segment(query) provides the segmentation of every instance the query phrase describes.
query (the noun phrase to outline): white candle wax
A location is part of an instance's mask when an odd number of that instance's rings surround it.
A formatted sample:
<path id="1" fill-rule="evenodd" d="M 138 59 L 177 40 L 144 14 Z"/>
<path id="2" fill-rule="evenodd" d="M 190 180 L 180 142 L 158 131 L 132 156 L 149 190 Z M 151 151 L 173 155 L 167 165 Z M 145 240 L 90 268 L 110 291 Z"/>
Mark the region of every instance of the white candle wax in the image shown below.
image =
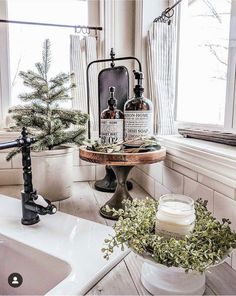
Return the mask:
<path id="1" fill-rule="evenodd" d="M 160 197 L 158 209 L 156 216 L 156 227 L 155 232 L 160 235 L 167 237 L 183 238 L 186 235 L 190 234 L 194 227 L 195 218 L 194 201 L 189 197 L 181 195 L 170 194 Z"/>

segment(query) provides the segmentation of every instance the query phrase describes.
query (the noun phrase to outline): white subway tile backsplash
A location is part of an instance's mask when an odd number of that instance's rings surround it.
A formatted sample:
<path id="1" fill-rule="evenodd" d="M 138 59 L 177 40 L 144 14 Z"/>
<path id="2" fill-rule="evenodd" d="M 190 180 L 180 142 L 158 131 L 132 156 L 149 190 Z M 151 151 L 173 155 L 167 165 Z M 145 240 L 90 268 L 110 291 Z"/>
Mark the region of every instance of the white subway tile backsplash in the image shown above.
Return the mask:
<path id="1" fill-rule="evenodd" d="M 236 269 L 236 250 L 234 250 L 232 254 L 232 267 L 235 271 Z"/>
<path id="2" fill-rule="evenodd" d="M 149 164 L 143 165 L 139 165 L 138 168 L 145 172 L 145 173 L 153 178 L 160 183 L 162 183 L 162 167 L 161 163 L 157 163 L 153 164 Z"/>
<path id="3" fill-rule="evenodd" d="M 167 167 L 172 168 L 172 161 L 171 161 L 167 159 L 163 160 L 161 163 L 162 165 Z"/>
<path id="4" fill-rule="evenodd" d="M 171 169 L 167 167 L 163 166 L 163 185 L 171 191 L 171 192 L 176 193 L 182 194 L 183 192 L 183 175 L 178 173 Z"/>
<path id="5" fill-rule="evenodd" d="M 12 161 L 12 167 L 15 168 L 22 168 L 22 156 L 20 152 L 18 155 L 17 153 L 17 155 L 13 157 L 11 161 Z"/>
<path id="6" fill-rule="evenodd" d="M 0 170 L 0 185 L 19 185 L 23 184 L 22 169 L 4 169 Z"/>
<path id="7" fill-rule="evenodd" d="M 220 193 L 216 192 L 214 192 L 214 215 L 217 219 L 221 220 L 223 218 L 229 218 L 232 223 L 231 225 L 234 230 L 236 230 L 236 201 L 231 199 L 224 195 Z"/>
<path id="8" fill-rule="evenodd" d="M 105 165 L 97 165 L 95 166 L 95 170 L 96 176 L 95 174 L 96 180 L 98 180 L 103 179 L 106 173 L 105 170 Z"/>
<path id="9" fill-rule="evenodd" d="M 140 170 L 139 169 L 136 165 L 130 172 L 128 177 L 130 178 L 128 179 L 132 179 L 135 180 L 136 170 Z"/>
<path id="10" fill-rule="evenodd" d="M 214 192 L 214 215 L 220 222 L 222 219 L 223 218 L 228 218 L 232 222 L 231 226 L 236 232 L 236 214 L 235 216 L 236 210 L 236 201 L 231 199 L 228 197 L 220 193 L 216 192 Z M 234 250 L 231 256 L 232 257 L 231 261 L 231 265 L 234 270 L 236 270 L 236 250 Z"/>
<path id="11" fill-rule="evenodd" d="M 79 159 L 79 166 L 93 166 L 94 164 L 95 163 L 88 162 L 81 159 Z"/>
<path id="12" fill-rule="evenodd" d="M 80 161 L 79 152 L 78 148 L 75 148 L 73 154 L 73 162 L 74 166 L 79 166 L 80 165 Z"/>
<path id="13" fill-rule="evenodd" d="M 137 184 L 144 188 L 144 190 L 148 192 L 152 197 L 154 197 L 155 189 L 155 181 L 152 177 L 148 176 L 148 175 L 138 168 L 134 168 L 132 171 L 131 175 L 130 175 L 134 180 Z"/>
<path id="14" fill-rule="evenodd" d="M 173 163 L 172 168 L 176 171 L 192 179 L 197 181 L 198 176 L 197 173 L 185 167 L 175 163 Z"/>
<path id="15" fill-rule="evenodd" d="M 91 163 L 83 160 L 79 158 L 78 157 L 78 162 L 74 162 L 73 165 L 76 166 L 92 166 L 95 165 Z M 76 164 L 77 163 L 79 164 Z"/>
<path id="16" fill-rule="evenodd" d="M 73 181 L 91 181 L 95 180 L 95 165 L 91 165 L 89 166 L 74 166 L 73 169 Z"/>
<path id="17" fill-rule="evenodd" d="M 171 193 L 171 191 L 161 184 L 156 181 L 155 184 L 155 193 L 154 198 L 158 200 L 161 196 L 166 194 Z"/>
<path id="18" fill-rule="evenodd" d="M 1 151 L 0 156 L 0 169 L 4 169 L 11 168 L 11 161 L 6 161 L 6 159 L 7 153 L 2 153 Z"/>
<path id="19" fill-rule="evenodd" d="M 201 198 L 208 201 L 208 211 L 209 209 L 212 213 L 213 211 L 213 190 L 191 179 L 187 177 L 184 177 L 184 194 L 191 197 L 195 200 L 199 198 Z"/>
<path id="20" fill-rule="evenodd" d="M 211 188 L 216 191 L 225 195 L 233 199 L 235 199 L 235 189 L 228 186 L 211 178 L 207 176 L 201 175 L 203 174 L 198 174 L 198 182 L 199 182 Z"/>
<path id="21" fill-rule="evenodd" d="M 77 146 L 74 150 L 73 155 L 73 165 L 76 166 L 90 166 L 95 164 L 89 163 L 91 162 L 83 161 L 84 160 L 80 159 L 79 154 L 79 149 Z"/>

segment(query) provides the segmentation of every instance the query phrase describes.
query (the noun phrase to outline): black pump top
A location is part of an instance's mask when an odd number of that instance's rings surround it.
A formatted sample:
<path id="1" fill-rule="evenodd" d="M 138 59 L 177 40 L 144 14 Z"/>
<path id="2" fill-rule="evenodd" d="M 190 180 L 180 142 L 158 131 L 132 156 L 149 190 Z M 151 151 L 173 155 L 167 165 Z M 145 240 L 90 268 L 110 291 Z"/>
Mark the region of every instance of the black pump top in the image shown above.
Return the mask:
<path id="1" fill-rule="evenodd" d="M 143 72 L 138 72 L 140 71 L 133 70 L 134 75 L 137 80 L 137 86 L 136 84 L 134 88 L 134 92 L 136 96 L 137 97 L 142 97 L 144 91 L 143 84 L 142 86 L 144 77 Z"/>
<path id="2" fill-rule="evenodd" d="M 117 101 L 114 96 L 115 91 L 115 87 L 114 86 L 110 86 L 112 87 L 109 87 L 110 97 L 108 101 L 108 105 L 112 105 L 112 106 L 117 104 Z"/>

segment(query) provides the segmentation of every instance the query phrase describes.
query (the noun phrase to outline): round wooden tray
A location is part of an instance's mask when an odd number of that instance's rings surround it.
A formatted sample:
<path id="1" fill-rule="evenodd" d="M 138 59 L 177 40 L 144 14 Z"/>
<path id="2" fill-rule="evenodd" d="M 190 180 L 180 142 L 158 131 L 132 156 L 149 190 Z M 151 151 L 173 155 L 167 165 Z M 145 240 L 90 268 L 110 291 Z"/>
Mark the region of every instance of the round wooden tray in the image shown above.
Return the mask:
<path id="1" fill-rule="evenodd" d="M 88 162 L 108 165 L 117 166 L 132 166 L 140 164 L 151 164 L 165 159 L 166 157 L 166 149 L 162 147 L 160 150 L 152 151 L 153 152 L 131 153 L 107 153 L 91 151 L 86 149 L 86 146 L 81 146 L 79 150 L 80 156 L 81 159 Z"/>

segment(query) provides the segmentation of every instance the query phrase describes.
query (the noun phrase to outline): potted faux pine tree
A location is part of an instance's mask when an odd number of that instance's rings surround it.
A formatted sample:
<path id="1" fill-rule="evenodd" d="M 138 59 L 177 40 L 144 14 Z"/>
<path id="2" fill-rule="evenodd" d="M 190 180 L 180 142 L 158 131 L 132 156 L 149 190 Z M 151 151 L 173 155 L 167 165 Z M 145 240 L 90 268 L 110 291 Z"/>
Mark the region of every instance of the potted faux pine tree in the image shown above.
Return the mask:
<path id="1" fill-rule="evenodd" d="M 67 198 L 71 195 L 73 160 L 73 145 L 67 144 L 82 144 L 86 130 L 85 126 L 88 118 L 88 116 L 77 110 L 67 109 L 60 107 L 60 103 L 71 100 L 70 90 L 76 86 L 71 82 L 72 74 L 59 73 L 57 76 L 49 78 L 49 74 L 51 59 L 50 41 L 48 39 L 44 41 L 42 55 L 42 62 L 35 64 L 36 70 L 21 71 L 19 74 L 23 81 L 25 86 L 31 88 L 31 92 L 20 94 L 20 99 L 25 103 L 19 106 L 12 107 L 9 111 L 15 123 L 15 129 L 23 127 L 27 128 L 29 133 L 35 137 L 37 141 L 32 146 L 33 183 L 39 194 L 43 195 L 52 201 L 61 200 Z M 18 153 L 19 153 L 21 148 L 17 148 L 9 153 L 8 160 Z"/>

